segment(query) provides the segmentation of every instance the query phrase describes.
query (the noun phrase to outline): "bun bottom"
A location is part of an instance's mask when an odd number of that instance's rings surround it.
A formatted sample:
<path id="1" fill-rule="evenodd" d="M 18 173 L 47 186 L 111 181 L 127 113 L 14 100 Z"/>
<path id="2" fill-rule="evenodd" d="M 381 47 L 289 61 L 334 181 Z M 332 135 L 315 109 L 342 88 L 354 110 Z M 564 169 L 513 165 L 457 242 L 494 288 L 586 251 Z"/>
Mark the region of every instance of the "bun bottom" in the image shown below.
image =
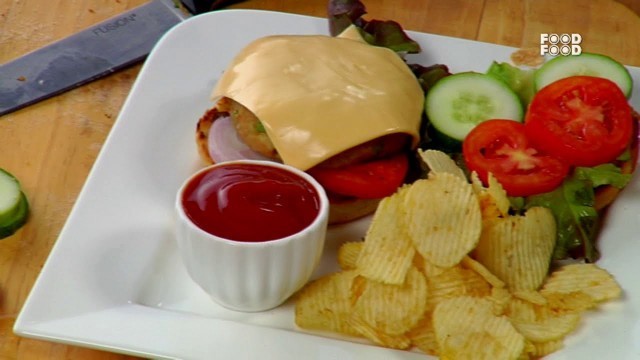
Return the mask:
<path id="1" fill-rule="evenodd" d="M 356 198 L 335 200 L 330 197 L 329 224 L 336 224 L 345 223 L 372 214 L 376 209 L 381 199 L 354 199 Z"/>

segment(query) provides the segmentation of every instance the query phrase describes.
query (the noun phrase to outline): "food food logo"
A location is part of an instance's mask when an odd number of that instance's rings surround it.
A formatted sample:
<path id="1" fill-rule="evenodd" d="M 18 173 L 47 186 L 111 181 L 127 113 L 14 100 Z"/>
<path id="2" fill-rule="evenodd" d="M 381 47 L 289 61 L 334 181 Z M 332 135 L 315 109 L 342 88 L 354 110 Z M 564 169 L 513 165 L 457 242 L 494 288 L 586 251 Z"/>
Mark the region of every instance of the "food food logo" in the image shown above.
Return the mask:
<path id="1" fill-rule="evenodd" d="M 582 40 L 582 36 L 576 33 L 566 34 L 555 34 L 541 33 L 540 38 L 540 55 L 544 55 L 548 54 L 552 56 L 556 56 L 560 55 L 564 56 L 575 55 L 580 55 L 582 52 L 581 44 Z"/>

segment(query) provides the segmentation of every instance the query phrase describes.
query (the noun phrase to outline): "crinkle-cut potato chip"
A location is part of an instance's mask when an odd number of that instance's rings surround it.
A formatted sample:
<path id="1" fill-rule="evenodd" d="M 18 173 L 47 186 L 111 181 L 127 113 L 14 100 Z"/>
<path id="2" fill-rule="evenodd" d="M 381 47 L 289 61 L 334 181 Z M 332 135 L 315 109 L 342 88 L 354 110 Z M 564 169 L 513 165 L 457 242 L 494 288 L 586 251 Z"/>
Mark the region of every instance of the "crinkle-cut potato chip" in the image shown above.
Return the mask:
<path id="1" fill-rule="evenodd" d="M 342 270 L 351 270 L 356 268 L 356 263 L 364 244 L 362 241 L 350 241 L 342 244 L 338 249 L 337 256 L 337 260 L 339 265 Z"/>
<path id="2" fill-rule="evenodd" d="M 476 172 L 471 172 L 471 185 L 479 199 L 483 216 L 483 221 L 491 221 L 495 219 L 508 216 L 510 206 L 510 202 L 506 192 L 502 186 L 493 175 L 494 174 L 489 173 L 488 180 L 488 186 L 486 189 Z"/>
<path id="3" fill-rule="evenodd" d="M 533 304 L 523 300 L 513 297 L 512 296 L 505 310 L 505 314 L 511 319 L 516 319 L 522 321 L 526 321 L 533 322 L 537 317 L 536 310 Z"/>
<path id="4" fill-rule="evenodd" d="M 408 272 L 405 283 L 401 285 L 384 284 L 379 282 L 367 280 L 361 295 L 356 300 L 349 319 L 350 325 L 354 324 L 353 319 L 357 319 L 357 324 L 364 322 L 377 331 L 393 337 L 401 335 L 413 328 L 423 316 L 426 310 L 427 300 L 427 283 L 425 277 L 416 269 L 412 267 Z M 361 334 L 367 336 L 366 332 Z"/>
<path id="5" fill-rule="evenodd" d="M 482 220 L 483 224 L 489 224 L 494 220 L 503 218 L 504 216 L 500 210 L 495 202 L 493 197 L 487 192 L 482 192 L 477 195 L 480 205 L 482 216 Z"/>
<path id="6" fill-rule="evenodd" d="M 531 349 L 527 351 L 529 356 L 533 358 L 538 358 L 543 357 L 559 350 L 564 347 L 564 343 L 563 339 L 554 340 L 545 342 L 538 343 L 534 342 L 530 343 L 531 345 Z"/>
<path id="7" fill-rule="evenodd" d="M 377 345 L 395 349 L 409 349 L 413 347 L 442 359 L 506 359 L 529 360 L 548 355 L 564 347 L 564 338 L 579 326 L 582 313 L 603 301 L 620 297 L 621 288 L 607 271 L 593 264 L 566 265 L 548 273 L 556 237 L 555 221 L 549 209 L 534 207 L 521 216 L 509 215 L 509 200 L 503 188 L 491 174 L 486 188 L 473 172 L 470 183 L 456 173 L 459 169 L 451 159 L 436 151 L 419 153 L 431 169 L 428 177 L 401 188 L 393 195 L 381 201 L 363 241 L 345 242 L 338 250 L 338 261 L 341 271 L 313 281 L 296 294 L 295 323 L 303 329 L 331 331 L 367 339 Z"/>
<path id="8" fill-rule="evenodd" d="M 545 298 L 547 302 L 547 306 L 554 311 L 558 313 L 567 312 L 582 312 L 597 306 L 597 302 L 589 295 L 580 291 L 575 291 L 567 293 L 551 292 L 541 293 Z"/>
<path id="9" fill-rule="evenodd" d="M 466 269 L 460 266 L 455 266 L 445 270 L 441 274 L 427 278 L 427 282 L 429 291 L 428 302 L 428 310 L 434 308 L 440 302 L 446 299 L 465 295 L 476 297 L 491 296 L 491 286 L 479 275 L 470 269 Z"/>
<path id="10" fill-rule="evenodd" d="M 497 207 L 502 215 L 507 217 L 511 204 L 506 191 L 494 176 L 491 172 L 488 177 L 488 183 L 489 185 L 487 191 L 493 198 Z"/>
<path id="11" fill-rule="evenodd" d="M 559 340 L 563 339 L 568 334 L 577 328 L 580 320 L 580 315 L 577 313 L 565 313 L 558 315 L 551 315 L 538 319 L 532 322 L 519 320 L 510 320 L 513 325 L 525 338 L 534 342 L 545 342 Z"/>
<path id="12" fill-rule="evenodd" d="M 428 264 L 420 254 L 416 252 L 412 261 L 412 266 L 419 270 L 423 275 L 428 276 L 425 267 L 429 265 Z"/>
<path id="13" fill-rule="evenodd" d="M 424 259 L 420 254 L 416 252 L 413 262 L 413 266 L 415 267 L 427 277 L 436 276 L 443 272 L 448 268 L 444 267 L 437 266 Z"/>
<path id="14" fill-rule="evenodd" d="M 537 305 L 547 305 L 547 300 L 540 292 L 533 290 L 518 290 L 513 292 L 513 296 L 517 298 L 528 302 Z"/>
<path id="15" fill-rule="evenodd" d="M 469 178 L 473 190 L 477 195 L 487 191 L 485 187 L 484 186 L 484 185 L 480 179 L 478 174 L 475 171 L 470 174 L 470 180 Z"/>
<path id="16" fill-rule="evenodd" d="M 492 302 L 493 306 L 493 313 L 497 316 L 506 314 L 507 309 L 511 302 L 512 295 L 507 288 L 503 287 L 491 287 L 491 294 L 485 298 Z"/>
<path id="17" fill-rule="evenodd" d="M 457 264 L 475 247 L 478 242 L 482 228 L 481 214 L 478 200 L 468 182 L 450 173 L 431 173 L 428 179 L 424 179 L 414 182 L 405 195 L 405 204 L 408 228 L 408 232 L 415 248 L 426 260 L 438 266 L 449 267 Z"/>
<path id="18" fill-rule="evenodd" d="M 582 292 L 590 296 L 596 302 L 600 302 L 620 297 L 622 290 L 611 274 L 594 264 L 589 263 L 566 264 L 559 269 L 552 272 L 550 276 L 545 282 L 541 290 L 541 294 L 546 295 L 552 293 L 559 293 L 566 294 L 574 292 Z"/>
<path id="19" fill-rule="evenodd" d="M 308 283 L 297 295 L 295 307 L 295 322 L 299 327 L 309 329 L 331 331 L 349 335 L 359 335 L 359 333 L 348 324 L 347 319 L 351 314 L 351 301 L 350 297 L 352 282 L 357 275 L 357 271 L 348 271 L 340 272 L 325 276 Z"/>
<path id="20" fill-rule="evenodd" d="M 534 345 L 529 341 L 525 340 L 525 348 L 524 350 L 517 359 L 518 360 L 530 360 L 532 359 L 530 355 L 532 353 L 535 351 Z"/>
<path id="21" fill-rule="evenodd" d="M 434 265 L 426 260 L 417 251 L 416 254 L 413 258 L 413 266 L 421 272 L 426 277 L 438 275 L 449 268 Z"/>
<path id="22" fill-rule="evenodd" d="M 515 328 L 528 340 L 539 343 L 557 340 L 561 339 L 574 330 L 578 326 L 580 319 L 580 314 L 573 312 L 557 313 L 547 307 L 534 304 L 517 298 L 513 298 L 508 307 L 506 314 Z"/>
<path id="23" fill-rule="evenodd" d="M 464 267 L 470 269 L 474 271 L 484 278 L 491 286 L 496 287 L 504 287 L 505 283 L 487 269 L 483 264 L 472 258 L 468 256 L 466 256 L 462 259 L 461 263 Z"/>
<path id="24" fill-rule="evenodd" d="M 516 330 L 505 316 L 494 316 L 492 302 L 486 299 L 463 296 L 445 300 L 438 304 L 433 313 L 433 325 L 440 351 L 441 358 L 454 359 L 492 360 L 497 359 L 516 359 L 523 353 L 525 346 L 525 338 Z"/>
<path id="25" fill-rule="evenodd" d="M 356 266 L 360 274 L 368 279 L 390 284 L 403 284 L 407 273 L 413 262 L 415 250 L 406 231 L 404 210 L 403 208 L 405 191 L 400 191 L 381 200 L 374 215 L 370 226 L 365 236 L 364 244 L 357 261 Z"/>
<path id="26" fill-rule="evenodd" d="M 413 345 L 425 353 L 431 355 L 438 355 L 438 345 L 433 326 L 431 314 L 427 313 L 417 325 L 406 334 L 410 339 Z"/>
<path id="27" fill-rule="evenodd" d="M 450 156 L 445 153 L 441 151 L 435 150 L 425 150 L 419 149 L 418 153 L 423 162 L 428 166 L 429 170 L 435 173 L 444 173 L 442 172 L 450 173 L 463 179 L 466 181 L 466 176 L 464 172 L 455 162 Z"/>
<path id="28" fill-rule="evenodd" d="M 394 335 L 390 335 L 383 332 L 378 329 L 373 327 L 363 319 L 356 317 L 351 317 L 349 321 L 350 326 L 357 331 L 359 335 L 364 337 L 379 345 L 390 348 L 397 349 L 408 349 L 412 344 L 411 340 L 406 334 Z"/>
<path id="29" fill-rule="evenodd" d="M 369 281 L 365 277 L 358 275 L 353 280 L 351 286 L 350 294 L 349 299 L 352 306 L 353 306 L 363 293 L 366 288 Z"/>
<path id="30" fill-rule="evenodd" d="M 473 257 L 487 267 L 494 274 L 506 283 L 508 288 L 513 291 L 538 289 L 548 274 L 552 252 L 555 245 L 556 235 L 556 229 L 555 220 L 550 210 L 542 207 L 532 207 L 523 216 L 512 216 L 494 221 L 484 227 L 478 244 L 473 253 Z"/>

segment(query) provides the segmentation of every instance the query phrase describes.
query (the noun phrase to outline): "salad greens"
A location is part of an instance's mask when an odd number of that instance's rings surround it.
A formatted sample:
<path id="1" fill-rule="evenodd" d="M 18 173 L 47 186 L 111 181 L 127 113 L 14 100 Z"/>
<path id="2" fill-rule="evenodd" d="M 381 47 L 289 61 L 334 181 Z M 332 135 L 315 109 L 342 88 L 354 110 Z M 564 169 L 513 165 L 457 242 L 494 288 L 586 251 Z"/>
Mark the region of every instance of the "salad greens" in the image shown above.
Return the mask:
<path id="1" fill-rule="evenodd" d="M 583 258 L 588 262 L 595 262 L 599 257 L 599 253 L 596 247 L 596 239 L 601 221 L 601 216 L 595 207 L 595 191 L 599 186 L 608 185 L 621 189 L 627 185 L 631 178 L 631 174 L 623 174 L 620 167 L 612 162 L 592 167 L 577 167 L 560 187 L 548 193 L 531 196 L 523 199 L 512 201 L 513 204 L 519 204 L 526 209 L 535 206 L 544 206 L 551 210 L 556 220 L 557 228 L 557 240 L 553 258 L 557 260 L 568 258 Z M 504 82 L 518 95 L 525 110 L 535 94 L 534 78 L 536 74 L 536 69 L 521 69 L 507 63 L 499 63 L 494 61 L 486 73 Z M 630 154 L 628 150 L 616 160 L 622 162 L 629 159 Z"/>
<path id="2" fill-rule="evenodd" d="M 532 69 L 525 70 L 512 65 L 508 63 L 499 63 L 494 61 L 487 71 L 487 74 L 497 79 L 502 81 L 510 87 L 518 96 L 524 108 L 526 108 L 532 99 L 535 92 L 534 79 L 534 75 L 535 71 Z"/>
<path id="3" fill-rule="evenodd" d="M 603 164 L 593 167 L 579 167 L 574 170 L 575 173 L 578 178 L 590 181 L 592 186 L 596 187 L 604 185 L 610 185 L 622 189 L 628 184 L 631 178 L 631 174 L 623 174 L 618 166 L 611 163 Z"/>
<path id="4" fill-rule="evenodd" d="M 418 53 L 421 51 L 419 44 L 413 40 L 405 33 L 400 24 L 394 21 L 388 20 L 384 21 L 380 20 L 366 20 L 362 17 L 366 14 L 366 9 L 363 3 L 358 0 L 330 0 L 328 7 L 328 14 L 330 34 L 335 37 L 351 25 L 355 25 L 359 30 L 364 39 L 370 44 L 389 48 L 397 52 Z"/>
<path id="5" fill-rule="evenodd" d="M 352 25 L 355 25 L 362 29 L 364 20 L 362 17 L 367 13 L 365 6 L 361 1 L 345 0 L 330 0 L 327 7 L 330 34 L 333 36 L 337 36 L 347 28 Z"/>
<path id="6" fill-rule="evenodd" d="M 532 196 L 525 199 L 525 208 L 536 206 L 548 207 L 552 212 L 556 220 L 557 230 L 557 240 L 553 255 L 554 259 L 563 259 L 568 257 L 579 258 L 584 257 L 587 262 L 594 262 L 600 257 L 595 243 L 600 224 L 600 215 L 594 206 L 595 198 L 595 187 L 603 185 L 610 185 L 620 188 L 624 187 L 630 180 L 631 174 L 622 174 L 620 168 L 610 163 L 589 168 L 585 167 L 577 167 L 571 176 L 565 180 L 560 187 L 551 192 Z"/>
<path id="7" fill-rule="evenodd" d="M 409 64 L 410 68 L 420 83 L 425 94 L 441 79 L 451 74 L 447 66 L 443 64 L 436 64 L 428 66 L 424 66 L 417 64 Z"/>
<path id="8" fill-rule="evenodd" d="M 595 244 L 601 222 L 601 215 L 595 207 L 595 196 L 598 186 L 609 185 L 621 189 L 631 180 L 631 174 L 623 174 L 617 162 L 604 164 L 593 167 L 576 167 L 559 187 L 550 192 L 526 197 L 511 198 L 511 211 L 518 213 L 534 206 L 541 206 L 551 209 L 557 224 L 557 239 L 553 257 L 557 260 L 569 258 L 584 259 L 588 262 L 594 262 L 600 257 Z M 358 0 L 329 0 L 328 13 L 330 33 L 334 36 L 339 34 L 351 25 L 355 25 L 365 40 L 372 45 L 386 47 L 400 53 L 417 53 L 421 51 L 420 46 L 406 34 L 400 24 L 394 21 L 366 20 L 362 17 L 367 13 L 364 4 Z M 505 83 L 518 97 L 525 111 L 535 94 L 535 81 L 536 69 L 522 69 L 507 63 L 501 63 L 494 61 L 488 69 L 487 74 Z M 428 118 L 423 114 L 421 129 L 422 137 L 420 147 L 440 150 L 446 152 L 468 174 L 462 156 L 460 146 L 452 146 L 446 142 L 439 141 Z M 452 74 L 444 63 L 426 66 L 418 64 L 407 64 L 421 85 L 425 95 L 438 81 Z M 616 160 L 623 163 L 631 157 L 628 150 Z M 423 175 L 419 165 L 411 164 L 417 177 Z"/>
<path id="9" fill-rule="evenodd" d="M 365 40 L 372 45 L 386 47 L 400 53 L 419 53 L 421 49 L 418 43 L 410 38 L 405 32 L 400 24 L 394 21 L 389 20 L 385 21 L 377 20 L 365 20 L 363 17 L 367 12 L 364 4 L 358 0 L 330 0 L 328 6 L 328 14 L 330 34 L 334 36 L 338 35 L 352 25 L 356 26 Z M 447 66 L 443 64 L 436 64 L 425 66 L 418 64 L 407 64 L 416 77 L 425 93 L 438 81 L 442 78 L 451 74 Z"/>

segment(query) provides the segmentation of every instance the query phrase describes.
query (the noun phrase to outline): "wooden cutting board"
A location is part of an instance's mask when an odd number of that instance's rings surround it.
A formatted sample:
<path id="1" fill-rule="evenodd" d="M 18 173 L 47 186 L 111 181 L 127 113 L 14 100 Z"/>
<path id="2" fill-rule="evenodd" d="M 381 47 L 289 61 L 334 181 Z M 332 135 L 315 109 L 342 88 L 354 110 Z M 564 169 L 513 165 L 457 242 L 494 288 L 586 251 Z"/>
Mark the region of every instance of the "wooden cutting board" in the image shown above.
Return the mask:
<path id="1" fill-rule="evenodd" d="M 579 33 L 583 39 L 583 51 L 605 53 L 629 65 L 640 66 L 640 0 L 613 1 L 609 0 L 580 1 L 572 0 L 538 0 L 520 1 L 498 0 L 473 1 L 467 0 L 396 0 L 394 1 L 365 1 L 369 18 L 401 20 L 401 24 L 408 29 L 517 47 L 539 47 L 541 33 Z M 271 0 L 254 0 L 232 6 L 237 9 L 251 7 L 256 9 L 275 10 L 286 8 L 291 12 L 322 17 L 326 16 L 325 1 Z"/>

